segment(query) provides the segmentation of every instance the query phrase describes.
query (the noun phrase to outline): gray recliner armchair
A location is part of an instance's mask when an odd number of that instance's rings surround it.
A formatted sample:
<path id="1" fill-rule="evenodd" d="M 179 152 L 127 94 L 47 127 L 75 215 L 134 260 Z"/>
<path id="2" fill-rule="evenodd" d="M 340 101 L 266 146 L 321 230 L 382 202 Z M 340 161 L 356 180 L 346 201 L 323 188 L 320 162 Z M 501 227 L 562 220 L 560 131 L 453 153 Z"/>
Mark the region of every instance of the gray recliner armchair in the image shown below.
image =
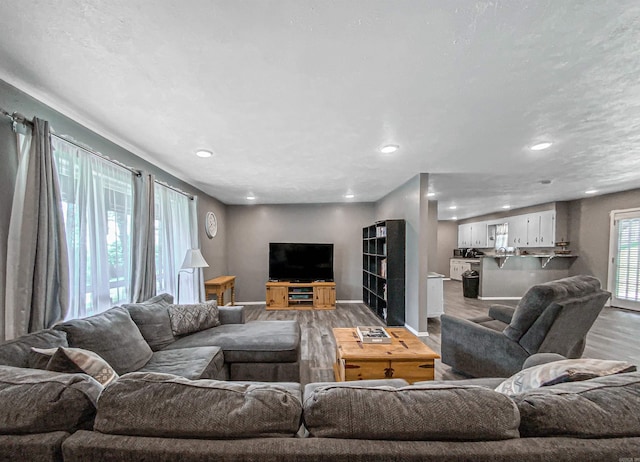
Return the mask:
<path id="1" fill-rule="evenodd" d="M 500 305 L 490 307 L 489 316 L 467 320 L 446 315 L 441 316 L 441 361 L 457 371 L 473 377 L 508 377 L 519 371 L 527 358 L 536 353 L 556 353 L 569 358 L 579 358 L 583 353 L 587 334 L 611 294 L 601 289 L 600 281 L 593 276 L 580 275 L 532 286 L 521 299 L 516 308 Z"/>

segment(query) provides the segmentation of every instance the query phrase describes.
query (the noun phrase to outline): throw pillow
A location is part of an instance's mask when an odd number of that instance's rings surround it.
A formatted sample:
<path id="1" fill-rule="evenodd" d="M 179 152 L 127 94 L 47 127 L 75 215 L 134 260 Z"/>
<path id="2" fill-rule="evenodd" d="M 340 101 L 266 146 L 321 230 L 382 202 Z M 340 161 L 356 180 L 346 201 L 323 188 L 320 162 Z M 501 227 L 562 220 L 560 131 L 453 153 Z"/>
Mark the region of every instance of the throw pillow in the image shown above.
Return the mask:
<path id="1" fill-rule="evenodd" d="M 219 312 L 216 299 L 208 302 L 189 305 L 169 305 L 169 315 L 173 334 L 177 336 L 199 331 L 220 325 L 219 316 Z"/>
<path id="2" fill-rule="evenodd" d="M 96 353 L 111 365 L 118 374 L 122 374 L 140 369 L 151 359 L 153 352 L 137 327 L 126 308 L 116 307 L 104 312 L 87 318 L 70 320 L 55 326 L 55 329 L 67 332 L 68 346 L 88 350 Z"/>
<path id="3" fill-rule="evenodd" d="M 500 384 L 495 390 L 504 394 L 513 395 L 544 386 L 554 385 L 559 383 L 580 381 L 619 373 L 636 371 L 636 367 L 629 363 L 621 361 L 590 359 L 568 359 L 540 365 L 525 369 L 515 374 Z"/>
<path id="4" fill-rule="evenodd" d="M 31 347 L 29 354 L 29 364 L 30 368 L 45 370 L 47 370 L 47 366 L 53 355 L 54 355 L 58 348 L 41 348 Z"/>
<path id="5" fill-rule="evenodd" d="M 129 312 L 133 320 L 138 327 L 142 335 L 153 351 L 159 351 L 175 341 L 171 326 L 169 315 L 169 308 L 170 304 L 163 301 L 155 303 L 149 303 L 131 304 L 123 305 Z"/>
<path id="6" fill-rule="evenodd" d="M 33 348 L 34 353 L 38 354 L 44 357 L 48 356 L 49 360 L 46 366 L 46 370 L 57 372 L 72 373 L 84 373 L 89 375 L 105 387 L 119 376 L 108 363 L 96 353 L 86 350 L 78 348 L 72 348 L 60 347 L 56 349 L 39 349 Z"/>

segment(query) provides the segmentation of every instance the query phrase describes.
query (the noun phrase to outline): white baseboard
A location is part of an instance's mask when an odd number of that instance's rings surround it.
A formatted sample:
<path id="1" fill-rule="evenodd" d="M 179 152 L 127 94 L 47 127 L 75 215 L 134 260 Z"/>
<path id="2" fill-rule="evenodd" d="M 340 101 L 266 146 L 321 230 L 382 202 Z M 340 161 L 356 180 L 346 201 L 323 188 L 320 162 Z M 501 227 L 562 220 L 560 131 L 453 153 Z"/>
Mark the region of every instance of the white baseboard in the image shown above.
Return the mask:
<path id="1" fill-rule="evenodd" d="M 421 332 L 417 331 L 407 324 L 405 324 L 405 328 L 415 335 L 419 337 L 427 337 L 429 336 L 428 332 Z"/>
<path id="2" fill-rule="evenodd" d="M 523 297 L 480 297 L 479 295 L 478 299 L 481 300 L 519 300 Z"/>
<path id="3" fill-rule="evenodd" d="M 255 305 L 266 304 L 266 301 L 246 301 L 244 302 L 236 301 L 236 305 Z M 336 303 L 364 303 L 363 300 L 337 300 Z"/>

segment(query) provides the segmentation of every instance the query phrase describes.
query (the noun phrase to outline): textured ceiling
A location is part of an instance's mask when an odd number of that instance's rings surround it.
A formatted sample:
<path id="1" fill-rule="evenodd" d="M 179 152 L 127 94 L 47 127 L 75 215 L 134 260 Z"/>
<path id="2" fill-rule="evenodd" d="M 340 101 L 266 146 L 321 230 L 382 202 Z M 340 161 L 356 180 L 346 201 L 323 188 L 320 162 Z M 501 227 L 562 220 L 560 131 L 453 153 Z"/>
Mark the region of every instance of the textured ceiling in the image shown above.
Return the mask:
<path id="1" fill-rule="evenodd" d="M 420 172 L 428 172 L 441 219 L 468 217 L 498 210 L 508 202 L 513 208 L 551 201 L 580 198 L 590 187 L 604 193 L 640 187 L 640 3 L 636 1 L 523 0 L 519 1 L 364 0 L 166 1 L 94 0 L 0 2 L 0 77 L 74 119 L 226 203 L 245 204 L 247 194 L 255 194 L 257 203 L 344 202 L 347 191 L 353 193 L 357 202 L 375 201 Z M 549 150 L 534 152 L 527 147 L 539 140 L 555 142 Z M 396 154 L 382 155 L 378 149 L 388 143 L 401 145 Z M 200 148 L 214 150 L 214 157 L 204 160 L 193 155 Z"/>

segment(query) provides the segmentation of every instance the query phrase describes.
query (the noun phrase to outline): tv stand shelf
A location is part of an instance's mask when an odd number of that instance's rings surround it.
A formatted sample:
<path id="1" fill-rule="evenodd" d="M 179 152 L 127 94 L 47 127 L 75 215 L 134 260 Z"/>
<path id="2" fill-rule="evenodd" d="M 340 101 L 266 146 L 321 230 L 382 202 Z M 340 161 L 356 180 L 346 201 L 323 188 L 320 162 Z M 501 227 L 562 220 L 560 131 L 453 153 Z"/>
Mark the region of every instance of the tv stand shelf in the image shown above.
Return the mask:
<path id="1" fill-rule="evenodd" d="M 266 310 L 290 310 L 335 309 L 336 298 L 335 293 L 335 282 L 312 282 L 306 283 L 298 282 L 276 281 L 266 282 Z"/>

